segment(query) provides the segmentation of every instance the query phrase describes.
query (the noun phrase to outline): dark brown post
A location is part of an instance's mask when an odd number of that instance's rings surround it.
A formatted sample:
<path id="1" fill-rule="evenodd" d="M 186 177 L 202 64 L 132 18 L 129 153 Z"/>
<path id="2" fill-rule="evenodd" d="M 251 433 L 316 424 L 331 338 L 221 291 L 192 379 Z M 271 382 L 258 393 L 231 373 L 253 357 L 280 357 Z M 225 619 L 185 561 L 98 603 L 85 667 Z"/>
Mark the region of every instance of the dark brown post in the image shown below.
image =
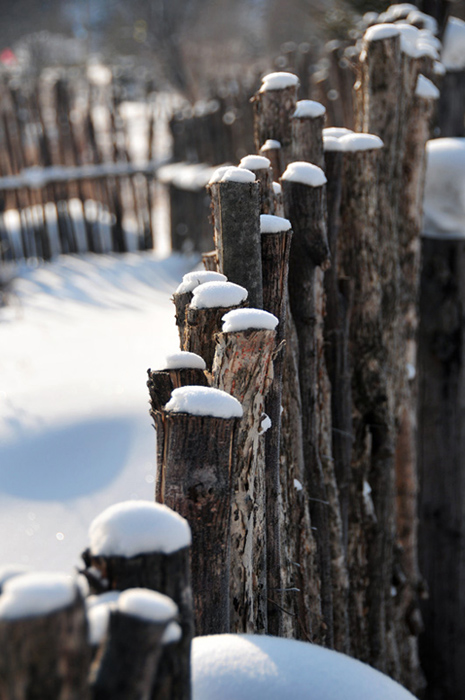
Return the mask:
<path id="1" fill-rule="evenodd" d="M 235 441 L 238 419 L 242 417 L 242 407 L 235 398 L 218 389 L 199 387 L 184 387 L 174 391 L 162 414 L 164 430 L 157 433 L 157 440 L 162 440 L 162 448 L 157 449 L 161 457 L 159 468 L 162 472 L 161 500 L 183 515 L 190 524 L 192 531 L 192 570 L 196 631 L 198 635 L 228 632 L 230 627 L 229 587 L 230 575 L 230 546 L 231 478 L 234 471 Z"/>
<path id="2" fill-rule="evenodd" d="M 326 231 L 324 173 L 319 167 L 308 163 L 292 163 L 283 174 L 282 181 L 285 212 L 291 223 L 294 234 L 290 255 L 289 288 L 290 306 L 296 327 L 298 340 L 300 393 L 302 405 L 302 427 L 305 468 L 305 489 L 310 495 L 310 508 L 317 546 L 318 561 L 321 577 L 321 602 L 326 632 L 322 636 L 327 646 L 333 646 L 333 616 L 328 503 L 320 455 L 316 420 L 317 396 L 317 354 L 316 327 L 317 313 L 315 293 L 315 273 L 318 266 L 326 268 L 329 262 L 329 250 Z"/>
<path id="3" fill-rule="evenodd" d="M 87 624 L 84 604 L 77 586 L 70 577 L 63 574 L 46 574 L 36 573 L 14 577 L 5 584 L 0 600 L 0 697 L 6 700 L 12 698 L 16 700 L 40 700 L 44 698 L 59 700 L 66 697 L 72 700 L 86 700 L 90 699 L 88 681 L 91 652 L 87 637 Z"/>
<path id="4" fill-rule="evenodd" d="M 277 181 L 284 169 L 283 165 L 281 143 L 275 139 L 267 139 L 264 144 L 260 148 L 259 153 L 269 159 L 273 173 L 273 179 Z"/>
<path id="5" fill-rule="evenodd" d="M 215 243 L 218 257 L 218 269 L 232 282 L 242 285 L 248 290 L 250 305 L 261 309 L 263 302 L 260 234 L 260 187 L 252 172 L 243 168 L 228 168 L 224 171 L 220 168 L 210 181 L 208 189 L 212 199 L 212 207 Z"/>
<path id="6" fill-rule="evenodd" d="M 324 126 L 326 110 L 324 106 L 318 102 L 310 100 L 302 100 L 297 102 L 296 109 L 291 119 L 292 129 L 292 140 L 293 158 L 298 161 L 307 161 L 320 167 L 324 167 L 324 158 L 322 132 Z"/>
<path id="7" fill-rule="evenodd" d="M 163 649 L 163 636 L 167 627 L 176 617 L 178 610 L 173 601 L 166 596 L 146 589 L 134 588 L 121 593 L 114 609 L 110 611 L 107 635 L 94 662 L 90 678 L 93 700 L 141 700 L 150 698 L 155 681 L 158 666 Z"/>
<path id="8" fill-rule="evenodd" d="M 186 317 L 186 308 L 192 299 L 193 291 L 199 285 L 207 282 L 216 281 L 227 281 L 227 277 L 219 272 L 208 270 L 192 271 L 184 275 L 182 283 L 177 288 L 173 295 L 172 300 L 175 306 L 175 316 L 179 334 L 181 347 L 183 346 L 185 333 Z"/>
<path id="9" fill-rule="evenodd" d="M 264 445 L 261 437 L 266 395 L 273 377 L 273 366 L 272 359 L 275 348 L 275 328 L 279 320 L 268 312 L 255 309 L 243 309 L 230 312 L 223 317 L 223 332 L 219 334 L 213 366 L 213 384 L 234 396 L 242 404 L 243 416 L 238 427 L 235 468 L 232 473 L 231 542 L 231 631 L 236 632 L 247 632 L 258 633 L 267 631 L 266 522 L 267 516 Z"/>

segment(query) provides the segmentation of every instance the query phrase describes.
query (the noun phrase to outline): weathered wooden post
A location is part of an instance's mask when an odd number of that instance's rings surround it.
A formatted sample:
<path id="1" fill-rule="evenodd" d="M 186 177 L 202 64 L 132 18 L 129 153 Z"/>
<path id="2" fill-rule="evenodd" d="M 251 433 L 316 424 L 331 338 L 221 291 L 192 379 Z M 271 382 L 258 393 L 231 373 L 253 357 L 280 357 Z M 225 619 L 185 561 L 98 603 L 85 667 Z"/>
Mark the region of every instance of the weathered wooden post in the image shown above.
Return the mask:
<path id="1" fill-rule="evenodd" d="M 231 563 L 230 576 L 231 598 L 231 630 L 235 632 L 266 632 L 268 628 L 267 619 L 268 596 L 274 592 L 267 593 L 266 558 L 267 513 L 264 445 L 262 440 L 265 398 L 273 378 L 273 357 L 278 319 L 266 311 L 254 309 L 240 309 L 231 311 L 224 316 L 222 332 L 218 336 L 212 374 L 214 386 L 233 395 L 241 404 L 244 413 L 237 432 L 235 468 L 232 473 L 231 538 Z"/>
<path id="2" fill-rule="evenodd" d="M 179 610 L 179 623 L 183 632 L 180 641 L 165 647 L 161 664 L 175 664 L 179 671 L 172 700 L 190 700 L 191 695 L 190 674 L 190 651 L 194 628 L 190 565 L 191 532 L 186 520 L 166 506 L 143 501 L 128 501 L 111 506 L 101 513 L 92 523 L 89 530 L 90 547 L 82 555 L 87 568 L 83 572 L 88 579 L 92 590 L 99 593 L 109 590 L 124 591 L 130 588 L 146 588 L 157 591 L 172 598 Z"/>
<path id="3" fill-rule="evenodd" d="M 201 284 L 213 281 L 227 281 L 227 277 L 224 275 L 215 271 L 208 270 L 192 271 L 183 276 L 183 280 L 174 293 L 172 299 L 176 309 L 175 316 L 179 334 L 181 347 L 182 347 L 185 339 L 186 311 L 188 305 L 192 299 L 194 289 Z"/>
<path id="4" fill-rule="evenodd" d="M 275 214 L 275 197 L 273 189 L 273 171 L 271 167 L 271 163 L 269 159 L 263 156 L 257 155 L 248 155 L 241 159 L 239 167 L 246 169 L 254 173 L 260 188 L 260 214 Z"/>
<path id="5" fill-rule="evenodd" d="M 61 700 L 66 697 L 72 700 L 88 700 L 90 696 L 87 678 L 90 664 L 91 652 L 87 637 L 87 624 L 83 599 L 76 583 L 71 577 L 60 573 L 35 573 L 16 576 L 5 583 L 0 600 L 0 697 L 4 700 L 38 700 L 46 697 L 52 700 Z"/>
<path id="6" fill-rule="evenodd" d="M 225 274 L 230 281 L 242 285 L 248 290 L 250 304 L 257 308 L 262 308 L 263 300 L 261 262 L 260 223 L 260 185 L 255 180 L 255 174 L 244 168 L 230 168 L 219 168 L 211 178 L 208 188 L 212 201 L 215 245 L 217 251 L 219 271 Z"/>
<path id="7" fill-rule="evenodd" d="M 94 662 L 90 678 L 93 700 L 147 700 L 158 697 L 151 694 L 163 649 L 163 636 L 167 627 L 176 617 L 178 610 L 174 602 L 165 595 L 144 588 L 132 588 L 121 593 L 113 609 L 110 610 L 107 634 Z"/>
<path id="8" fill-rule="evenodd" d="M 296 109 L 291 118 L 292 132 L 292 151 L 293 159 L 297 161 L 307 161 L 324 168 L 324 157 L 322 132 L 324 125 L 326 110 L 324 106 L 318 102 L 311 100 L 301 100 L 297 102 Z"/>
<path id="9" fill-rule="evenodd" d="M 281 143 L 275 139 L 268 139 L 260 146 L 259 154 L 269 159 L 273 173 L 274 180 L 277 181 L 283 171 L 283 165 Z"/>
<path id="10" fill-rule="evenodd" d="M 158 431 L 157 440 L 162 442 L 157 451 L 161 456 L 159 467 L 162 471 L 161 500 L 186 518 L 192 529 L 192 572 L 196 633 L 200 635 L 230 631 L 229 583 L 230 579 L 230 530 L 232 477 L 234 473 L 235 443 L 238 420 L 243 414 L 240 403 L 232 396 L 215 388 L 197 387 L 183 387 L 173 391 L 172 398 L 162 411 L 163 431 Z"/>

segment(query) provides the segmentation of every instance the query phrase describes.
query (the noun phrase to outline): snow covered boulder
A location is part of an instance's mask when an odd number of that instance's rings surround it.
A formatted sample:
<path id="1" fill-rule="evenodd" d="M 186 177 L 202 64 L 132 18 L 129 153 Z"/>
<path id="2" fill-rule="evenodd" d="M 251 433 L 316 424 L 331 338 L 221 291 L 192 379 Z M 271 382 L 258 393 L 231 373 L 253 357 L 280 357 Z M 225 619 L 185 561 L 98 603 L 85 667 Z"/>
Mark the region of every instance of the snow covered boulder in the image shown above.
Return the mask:
<path id="1" fill-rule="evenodd" d="M 294 700 L 413 700 L 414 696 L 400 685 L 371 667 L 343 654 L 304 642 L 267 636 L 226 634 L 194 638 L 192 656 L 193 700 L 282 700 L 286 698 Z"/>
<path id="2" fill-rule="evenodd" d="M 441 138 L 428 141 L 427 146 L 427 162 L 423 208 L 424 219 L 423 226 L 423 235 L 437 237 L 460 238 L 465 236 L 465 138 Z"/>

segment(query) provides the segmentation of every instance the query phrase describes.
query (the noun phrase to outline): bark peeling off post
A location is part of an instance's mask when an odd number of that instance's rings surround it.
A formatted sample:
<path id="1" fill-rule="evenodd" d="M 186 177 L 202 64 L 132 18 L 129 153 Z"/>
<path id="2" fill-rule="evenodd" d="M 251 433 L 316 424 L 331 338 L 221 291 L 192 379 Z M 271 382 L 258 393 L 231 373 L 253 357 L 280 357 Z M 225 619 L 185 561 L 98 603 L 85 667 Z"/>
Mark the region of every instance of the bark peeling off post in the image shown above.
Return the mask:
<path id="1" fill-rule="evenodd" d="M 239 182 L 229 181 L 209 184 L 208 188 L 212 201 L 215 243 L 218 257 L 218 270 L 227 276 L 229 281 L 245 287 L 248 291 L 248 301 L 253 308 L 262 308 L 263 304 L 260 228 L 260 185 L 256 182 Z"/>
<path id="2" fill-rule="evenodd" d="M 252 100 L 254 111 L 254 140 L 257 153 L 268 139 L 278 140 L 281 145 L 281 163 L 283 171 L 292 160 L 292 135 L 291 118 L 295 110 L 297 102 L 297 86 L 290 86 L 283 89 L 261 91 L 256 93 Z M 283 173 L 275 171 L 274 175 L 276 179 Z"/>
<path id="3" fill-rule="evenodd" d="M 192 585 L 193 589 L 196 635 L 227 633 L 230 628 L 229 588 L 230 572 L 230 539 L 231 477 L 234 472 L 235 446 L 238 418 L 227 419 L 162 411 L 163 429 L 156 437 L 162 443 L 160 468 L 163 475 L 160 501 L 185 517 L 192 529 Z"/>
<path id="4" fill-rule="evenodd" d="M 289 284 L 290 305 L 297 332 L 299 351 L 299 374 L 302 409 L 302 428 L 305 469 L 304 486 L 311 495 L 310 509 L 315 536 L 321 580 L 321 603 L 325 627 L 321 638 L 327 646 L 333 646 L 333 614 L 328 502 L 322 466 L 319 453 L 319 438 L 317 434 L 316 411 L 318 396 L 317 379 L 318 367 L 316 327 L 317 315 L 315 292 L 315 277 L 317 265 L 327 267 L 329 262 L 329 253 L 324 212 L 325 198 L 324 187 L 314 187 L 284 179 L 282 183 L 286 217 L 291 221 L 294 234 L 290 257 Z"/>
<path id="5" fill-rule="evenodd" d="M 4 619 L 0 620 L 0 697 L 4 700 L 42 700 L 49 698 L 72 700 L 89 700 L 88 674 L 91 656 L 91 651 L 87 637 L 87 624 L 84 604 L 80 595 L 73 604 L 49 614 L 12 620 Z"/>
<path id="6" fill-rule="evenodd" d="M 213 369 L 213 385 L 238 399 L 242 406 L 244 414 L 238 428 L 235 467 L 232 473 L 231 536 L 231 632 L 267 632 L 266 538 L 265 464 L 264 445 L 261 430 L 266 395 L 273 379 L 273 366 L 272 359 L 275 348 L 276 331 L 251 329 L 246 331 L 219 334 Z"/>

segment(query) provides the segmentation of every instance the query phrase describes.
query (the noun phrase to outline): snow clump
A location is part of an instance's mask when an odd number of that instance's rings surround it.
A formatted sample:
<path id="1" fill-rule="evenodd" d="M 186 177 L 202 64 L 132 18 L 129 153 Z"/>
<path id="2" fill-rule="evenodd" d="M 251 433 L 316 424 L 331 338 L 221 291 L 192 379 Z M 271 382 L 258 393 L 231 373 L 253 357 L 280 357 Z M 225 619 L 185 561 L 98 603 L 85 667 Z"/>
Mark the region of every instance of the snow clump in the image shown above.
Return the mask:
<path id="1" fill-rule="evenodd" d="M 450 17 L 447 23 L 443 43 L 442 62 L 448 71 L 457 71 L 465 69 L 465 22 L 457 17 Z"/>
<path id="2" fill-rule="evenodd" d="M 296 182 L 314 187 L 319 187 L 326 184 L 327 180 L 322 169 L 315 165 L 305 162 L 296 161 L 288 165 L 282 176 L 282 180 Z"/>
<path id="3" fill-rule="evenodd" d="M 225 314 L 222 318 L 222 331 L 226 333 L 229 332 L 239 332 L 251 329 L 264 330 L 274 330 L 279 322 L 278 318 L 269 312 L 260 309 L 248 308 L 243 309 L 235 309 Z"/>
<path id="4" fill-rule="evenodd" d="M 116 604 L 116 609 L 120 612 L 146 621 L 163 623 L 174 619 L 178 613 L 178 608 L 172 599 L 165 595 L 145 588 L 131 588 L 121 593 Z"/>
<path id="5" fill-rule="evenodd" d="M 353 133 L 342 137 L 339 139 L 342 150 L 346 152 L 351 152 L 373 150 L 380 149 L 384 146 L 382 139 L 375 135 L 366 133 Z"/>
<path id="6" fill-rule="evenodd" d="M 249 170 L 243 167 L 229 166 L 231 167 L 224 168 L 224 167 L 217 169 L 210 179 L 209 184 L 224 182 L 253 183 L 256 179 L 255 174 Z"/>
<path id="7" fill-rule="evenodd" d="M 16 619 L 46 615 L 71 605 L 80 593 L 74 578 L 62 573 L 54 573 L 38 572 L 12 577 L 5 583 L 0 600 L 0 619 Z"/>
<path id="8" fill-rule="evenodd" d="M 185 274 L 181 283 L 176 290 L 176 294 L 191 292 L 199 285 L 207 282 L 216 281 L 227 281 L 227 277 L 223 274 L 215 271 L 199 270 Z"/>
<path id="9" fill-rule="evenodd" d="M 322 116 L 326 113 L 326 108 L 320 103 L 316 101 L 310 100 L 299 100 L 296 105 L 296 110 L 292 116 L 295 118 L 316 118 Z"/>
<path id="10" fill-rule="evenodd" d="M 436 100 L 440 97 L 440 92 L 433 82 L 424 76 L 421 73 L 418 77 L 415 91 L 415 95 L 424 99 L 431 99 Z"/>
<path id="11" fill-rule="evenodd" d="M 271 168 L 271 164 L 269 159 L 263 156 L 257 155 L 248 155 L 240 160 L 239 168 L 246 169 L 252 171 Z"/>
<path id="12" fill-rule="evenodd" d="M 206 370 L 206 363 L 202 357 L 195 353 L 184 351 L 179 351 L 177 352 L 166 355 L 160 366 L 161 370 L 194 369 Z"/>
<path id="13" fill-rule="evenodd" d="M 238 284 L 227 282 L 217 282 L 213 281 L 202 284 L 195 288 L 190 306 L 197 309 L 208 308 L 225 308 L 239 305 L 247 299 L 248 293 L 246 289 Z"/>
<path id="14" fill-rule="evenodd" d="M 243 410 L 241 405 L 237 399 L 223 391 L 215 388 L 196 386 L 185 386 L 173 390 L 170 401 L 165 405 L 164 410 L 169 412 L 180 413 L 186 413 L 199 416 L 208 416 L 225 419 L 236 418 L 241 418 L 243 414 Z"/>
<path id="15" fill-rule="evenodd" d="M 165 505 L 143 501 L 132 500 L 110 506 L 94 519 L 89 528 L 90 551 L 93 556 L 113 556 L 132 557 L 140 554 L 158 552 L 166 554 L 170 554 L 190 545 L 191 541 L 190 527 L 185 519 Z"/>
<path id="16" fill-rule="evenodd" d="M 465 138 L 441 138 L 428 141 L 426 145 L 427 160 L 423 206 L 424 220 L 423 225 L 423 235 L 427 236 L 451 238 L 465 238 Z"/>
<path id="17" fill-rule="evenodd" d="M 369 42 L 375 41 L 382 40 L 394 37 L 399 35 L 399 30 L 397 29 L 397 25 L 389 24 L 385 23 L 381 23 L 370 27 L 366 30 L 363 36 L 364 41 Z"/>
<path id="18" fill-rule="evenodd" d="M 263 92 L 284 89 L 290 87 L 299 85 L 299 80 L 297 75 L 287 72 L 274 72 L 264 76 L 262 79 L 262 83 L 259 92 Z"/>
<path id="19" fill-rule="evenodd" d="M 161 641 L 163 645 L 167 645 L 175 643 L 181 640 L 182 636 L 182 630 L 180 626 L 177 622 L 173 621 L 167 627 L 164 633 Z"/>
<path id="20" fill-rule="evenodd" d="M 260 217 L 260 227 L 261 233 L 280 233 L 291 229 L 291 224 L 289 220 L 285 218 L 273 215 L 266 214 L 262 214 Z"/>
<path id="21" fill-rule="evenodd" d="M 281 144 L 278 140 L 272 139 L 267 139 L 260 149 L 262 151 L 270 150 L 281 149 Z"/>

